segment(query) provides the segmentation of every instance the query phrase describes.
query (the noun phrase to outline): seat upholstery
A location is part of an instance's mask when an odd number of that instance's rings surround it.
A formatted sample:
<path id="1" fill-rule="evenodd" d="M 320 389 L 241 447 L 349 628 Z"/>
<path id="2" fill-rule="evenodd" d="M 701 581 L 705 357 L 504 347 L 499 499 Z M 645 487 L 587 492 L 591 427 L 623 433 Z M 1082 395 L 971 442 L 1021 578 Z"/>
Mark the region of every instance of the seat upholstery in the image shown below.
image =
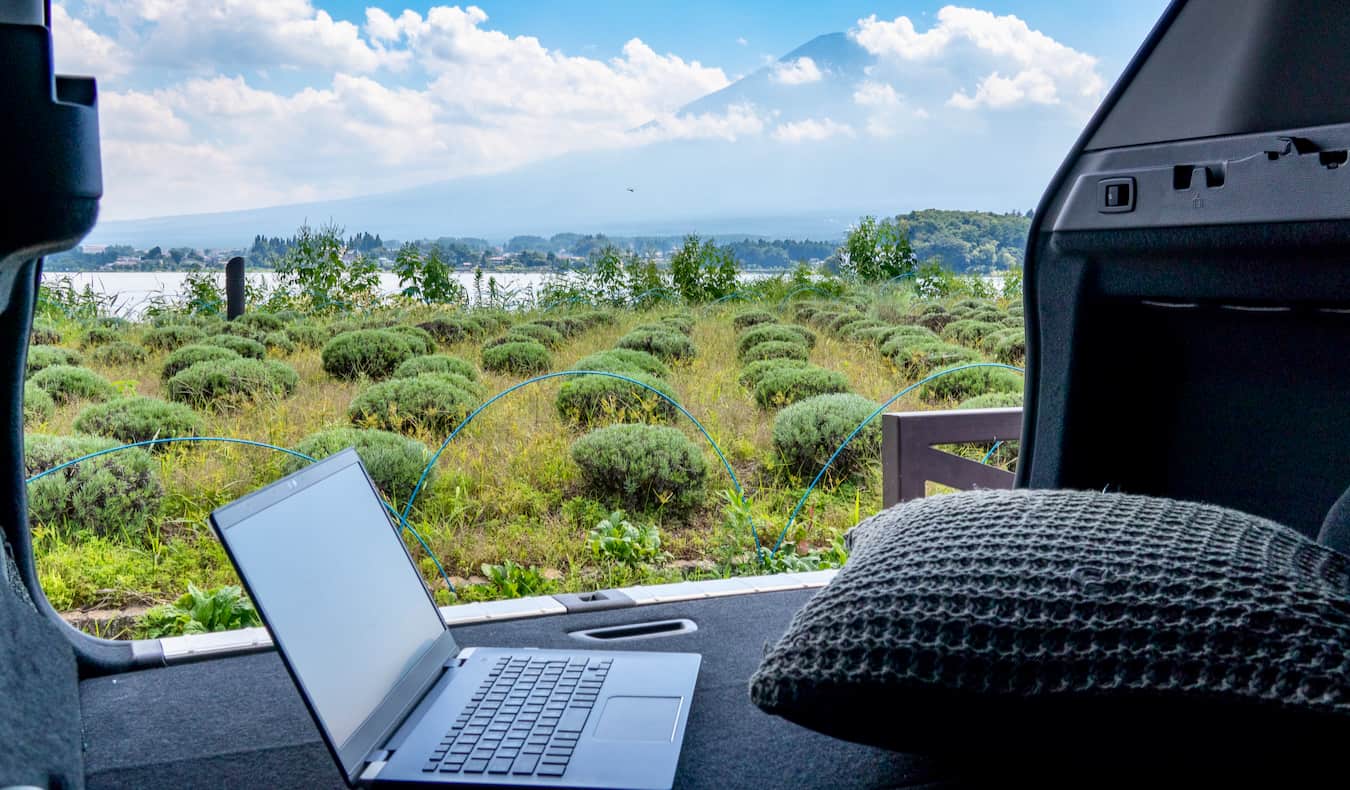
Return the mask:
<path id="1" fill-rule="evenodd" d="M 7 542 L 0 537 L 0 656 L 0 787 L 33 785 L 38 787 L 83 788 L 80 712 L 74 651 L 55 625 L 38 613 L 23 585 Z"/>

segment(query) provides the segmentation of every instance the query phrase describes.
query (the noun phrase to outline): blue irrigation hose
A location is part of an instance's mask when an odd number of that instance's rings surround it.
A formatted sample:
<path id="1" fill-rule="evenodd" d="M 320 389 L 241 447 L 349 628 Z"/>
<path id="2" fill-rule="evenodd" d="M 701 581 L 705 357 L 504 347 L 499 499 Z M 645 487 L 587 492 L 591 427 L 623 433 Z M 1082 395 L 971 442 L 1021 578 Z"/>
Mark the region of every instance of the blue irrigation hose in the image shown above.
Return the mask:
<path id="1" fill-rule="evenodd" d="M 987 464 L 993 455 L 1004 442 L 1000 440 L 996 442 L 982 458 L 980 462 L 982 465 Z"/>
<path id="2" fill-rule="evenodd" d="M 673 297 L 674 293 L 670 288 L 661 286 L 655 288 L 649 289 L 631 297 L 630 301 L 635 304 L 640 302 L 646 296 L 658 293 L 662 293 L 668 298 Z"/>
<path id="3" fill-rule="evenodd" d="M 311 463 L 317 462 L 315 458 L 291 449 L 252 440 L 224 437 L 172 437 L 146 440 L 105 449 L 79 457 L 33 475 L 25 480 L 26 485 L 81 462 L 128 449 L 163 444 L 190 442 L 215 442 L 230 443 L 263 448 L 285 453 Z M 427 553 L 446 582 L 450 591 L 454 593 L 454 586 L 435 554 L 421 535 L 407 520 L 406 515 L 402 515 L 381 498 L 381 503 L 394 515 L 403 529 L 411 533 Z"/>
<path id="4" fill-rule="evenodd" d="M 982 362 L 962 365 L 934 373 L 908 386 L 889 399 L 869 415 L 850 433 L 829 458 L 808 487 L 794 508 L 787 522 L 770 552 L 771 556 L 779 549 L 805 502 L 838 456 L 862 430 L 868 424 L 894 402 L 918 387 L 932 380 L 964 370 L 984 367 L 1006 369 L 1022 374 L 1024 369 L 1000 363 Z"/>
<path id="5" fill-rule="evenodd" d="M 655 394 L 676 408 L 696 426 L 721 461 L 732 481 L 738 495 L 744 503 L 743 488 L 721 449 L 701 422 L 679 403 L 660 391 L 642 382 L 627 376 L 606 371 L 584 370 L 570 370 L 539 375 L 511 386 L 493 396 L 468 414 L 443 442 L 423 470 L 404 508 L 403 519 L 409 513 L 429 474 L 443 453 L 460 432 L 484 410 L 496 401 L 513 392 L 528 385 L 554 378 L 593 375 L 617 379 L 636 385 Z M 755 543 L 757 556 L 762 561 L 762 548 L 756 528 L 752 519 L 750 524 Z"/>
<path id="6" fill-rule="evenodd" d="M 716 305 L 720 303 L 734 298 L 737 299 L 744 299 L 748 298 L 745 293 L 738 291 L 734 291 L 715 300 L 707 304 L 704 308 L 704 312 Z"/>

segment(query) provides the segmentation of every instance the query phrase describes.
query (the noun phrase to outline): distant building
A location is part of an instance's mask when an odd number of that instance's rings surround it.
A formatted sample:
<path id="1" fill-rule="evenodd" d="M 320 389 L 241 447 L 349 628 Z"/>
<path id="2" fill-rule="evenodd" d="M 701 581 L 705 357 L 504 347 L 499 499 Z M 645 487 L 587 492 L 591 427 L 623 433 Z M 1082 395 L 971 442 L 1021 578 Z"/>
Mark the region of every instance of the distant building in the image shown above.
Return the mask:
<path id="1" fill-rule="evenodd" d="M 81 252 L 87 254 L 98 254 L 106 252 L 108 245 L 104 244 L 84 244 L 80 246 Z"/>

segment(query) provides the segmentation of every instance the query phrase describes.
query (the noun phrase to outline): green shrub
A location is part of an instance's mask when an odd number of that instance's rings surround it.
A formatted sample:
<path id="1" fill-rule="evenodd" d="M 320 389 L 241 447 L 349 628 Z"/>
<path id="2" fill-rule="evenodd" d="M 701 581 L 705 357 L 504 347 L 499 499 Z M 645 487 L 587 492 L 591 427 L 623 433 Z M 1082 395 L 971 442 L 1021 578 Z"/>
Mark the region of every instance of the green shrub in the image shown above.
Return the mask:
<path id="1" fill-rule="evenodd" d="M 214 346 L 230 349 L 245 358 L 261 360 L 265 357 L 265 347 L 261 342 L 245 337 L 228 334 L 218 334 L 206 338 L 201 341 L 201 345 Z"/>
<path id="2" fill-rule="evenodd" d="M 77 400 L 102 401 L 115 397 L 117 393 L 113 385 L 105 378 L 86 368 L 67 365 L 54 365 L 36 372 L 30 380 L 34 385 L 46 391 L 58 405 Z"/>
<path id="3" fill-rule="evenodd" d="M 941 332 L 941 337 L 949 342 L 953 342 L 972 347 L 976 347 L 985 335 L 1000 332 L 1004 328 L 994 323 L 965 319 L 949 323 Z"/>
<path id="4" fill-rule="evenodd" d="M 83 364 L 84 360 L 82 355 L 77 351 L 57 346 L 35 345 L 29 347 L 26 362 L 26 376 L 30 377 L 35 373 L 46 368 L 58 365 L 71 366 L 78 366 Z"/>
<path id="5" fill-rule="evenodd" d="M 364 375 L 377 380 L 389 377 L 403 362 L 417 354 L 404 336 L 385 330 L 356 330 L 338 334 L 324 346 L 321 354 L 324 371 L 340 379 L 354 379 Z"/>
<path id="6" fill-rule="evenodd" d="M 826 394 L 800 401 L 781 410 L 773 422 L 772 442 L 777 455 L 786 470 L 800 477 L 814 477 L 840 445 L 878 406 L 871 401 L 855 394 Z M 827 475 L 834 479 L 857 477 L 879 458 L 881 435 L 879 422 L 873 419 L 836 458 Z"/>
<path id="7" fill-rule="evenodd" d="M 76 530 L 88 530 L 100 535 L 115 534 L 137 535 L 147 526 L 152 515 L 157 512 L 163 493 L 155 462 L 144 449 L 132 448 L 85 461 L 34 482 L 27 487 L 30 522 L 56 527 L 65 524 Z M 85 455 L 118 446 L 119 442 L 98 437 L 27 435 L 24 444 L 25 477 L 29 477 Z"/>
<path id="8" fill-rule="evenodd" d="M 54 415 L 55 403 L 51 396 L 46 393 L 46 391 L 30 382 L 26 382 L 23 391 L 23 420 L 25 424 L 32 423 L 38 423 L 49 419 Z"/>
<path id="9" fill-rule="evenodd" d="M 118 340 L 122 333 L 110 328 L 94 326 L 85 331 L 81 337 L 80 344 L 81 349 L 86 351 Z"/>
<path id="10" fill-rule="evenodd" d="M 741 384 L 753 391 L 760 381 L 772 371 L 783 369 L 801 369 L 807 367 L 809 363 L 798 359 L 790 359 L 779 358 L 761 360 L 749 363 L 743 367 L 739 380 Z"/>
<path id="11" fill-rule="evenodd" d="M 807 348 L 806 342 L 801 335 L 788 326 L 777 324 L 759 324 L 744 332 L 737 340 L 737 356 L 743 359 L 748 351 L 755 346 L 767 342 L 784 342 L 797 344 Z"/>
<path id="12" fill-rule="evenodd" d="M 978 395 L 994 392 L 1012 392 L 1021 393 L 1024 389 L 1022 376 L 1012 371 L 1000 368 L 980 367 L 965 369 L 936 378 L 924 384 L 919 390 L 919 397 L 931 402 L 962 401 Z M 951 369 L 958 366 L 948 366 L 942 370 Z"/>
<path id="13" fill-rule="evenodd" d="M 670 368 L 658 358 L 647 352 L 629 349 L 612 349 L 591 354 L 578 360 L 570 368 L 574 370 L 595 370 L 619 373 L 641 372 L 660 378 L 664 378 L 670 375 Z"/>
<path id="14" fill-rule="evenodd" d="M 893 358 L 903 353 L 912 346 L 925 344 L 942 343 L 940 337 L 935 333 L 925 328 L 916 326 L 903 326 L 894 328 L 885 335 L 879 347 L 881 354 L 886 357 Z"/>
<path id="15" fill-rule="evenodd" d="M 915 316 L 914 323 L 935 332 L 940 332 L 949 323 L 956 319 L 942 306 L 934 303 L 924 305 Z"/>
<path id="16" fill-rule="evenodd" d="M 229 336 L 247 339 L 260 343 L 265 335 L 264 331 L 250 324 L 236 320 L 226 322 L 218 326 L 214 334 L 224 336 Z"/>
<path id="17" fill-rule="evenodd" d="M 481 349 L 485 350 L 510 343 L 537 343 L 545 345 L 532 336 L 525 334 L 517 334 L 513 328 L 505 334 L 491 339 L 482 344 Z"/>
<path id="18" fill-rule="evenodd" d="M 109 366 L 138 364 L 144 362 L 147 356 L 145 348 L 126 341 L 115 341 L 98 347 L 91 354 L 91 359 L 96 363 Z"/>
<path id="19" fill-rule="evenodd" d="M 677 413 L 676 408 L 668 401 L 647 389 L 627 381 L 606 376 L 579 376 L 570 378 L 560 387 L 555 403 L 560 416 L 573 423 L 588 426 L 602 422 L 648 422 L 673 420 Z M 618 374 L 626 376 L 673 398 L 674 394 L 669 384 L 658 378 L 642 372 L 623 372 Z"/>
<path id="20" fill-rule="evenodd" d="M 528 323 L 513 326 L 508 334 L 527 337 L 534 340 L 551 350 L 557 350 L 564 344 L 565 339 L 562 333 L 557 330 L 538 323 Z"/>
<path id="21" fill-rule="evenodd" d="M 762 408 L 779 408 L 817 395 L 849 392 L 848 381 L 842 374 L 814 366 L 798 368 L 782 367 L 766 372 L 759 381 L 754 390 L 756 403 Z"/>
<path id="22" fill-rule="evenodd" d="M 494 347 L 484 349 L 482 353 L 482 363 L 485 369 L 500 373 L 519 375 L 532 375 L 546 372 L 552 365 L 552 358 L 547 348 L 534 341 L 508 342 Z"/>
<path id="23" fill-rule="evenodd" d="M 808 349 L 812 349 L 816 346 L 817 340 L 816 333 L 809 329 L 803 326 L 795 324 L 785 324 L 786 328 L 797 334 L 805 344 Z"/>
<path id="24" fill-rule="evenodd" d="M 1026 341 L 1024 332 L 1018 331 L 1006 335 L 998 341 L 994 349 L 993 356 L 997 361 L 1012 365 L 1024 365 L 1026 354 Z"/>
<path id="25" fill-rule="evenodd" d="M 293 369 L 281 362 L 240 358 L 199 362 L 173 375 L 167 382 L 168 397 L 174 401 L 223 410 L 268 398 L 286 397 L 294 393 L 299 383 L 299 376 Z"/>
<path id="26" fill-rule="evenodd" d="M 426 373 L 452 373 L 461 376 L 470 381 L 476 381 L 478 377 L 478 370 L 469 362 L 457 357 L 441 354 L 412 357 L 400 364 L 393 373 L 393 378 L 410 378 Z"/>
<path id="27" fill-rule="evenodd" d="M 149 329 L 142 335 L 142 344 L 149 348 L 157 350 L 171 351 L 186 345 L 198 343 L 205 339 L 206 335 L 201 329 L 195 327 L 182 325 L 171 325 Z"/>
<path id="28" fill-rule="evenodd" d="M 397 334 L 404 339 L 413 350 L 415 354 L 428 355 L 436 352 L 436 342 L 433 336 L 426 330 L 416 326 L 399 325 L 392 327 L 388 330 Z"/>
<path id="29" fill-rule="evenodd" d="M 698 448 L 678 429 L 662 426 L 625 424 L 601 428 L 585 435 L 573 444 L 570 454 L 580 469 L 585 486 L 597 495 L 624 506 L 639 510 L 659 506 L 686 512 L 703 502 L 708 472 L 706 462 Z"/>
<path id="30" fill-rule="evenodd" d="M 139 638 L 154 639 L 191 634 L 199 634 L 261 626 L 261 619 L 255 608 L 237 585 L 225 585 L 206 592 L 189 583 L 189 591 L 172 603 L 151 608 L 140 617 L 137 624 Z"/>
<path id="31" fill-rule="evenodd" d="M 854 311 L 855 312 L 846 312 L 838 315 L 829 320 L 824 326 L 830 331 L 837 334 L 843 327 L 856 321 L 864 320 L 870 317 L 862 313 Z"/>
<path id="32" fill-rule="evenodd" d="M 737 314 L 733 319 L 733 326 L 738 332 L 743 331 L 755 325 L 764 324 L 776 323 L 777 319 L 773 314 L 762 310 L 752 310 Z M 808 306 L 798 306 L 801 307 L 810 307 Z"/>
<path id="33" fill-rule="evenodd" d="M 587 324 L 579 318 L 558 316 L 549 318 L 540 318 L 518 327 L 513 327 L 511 331 L 526 326 L 534 326 L 552 330 L 558 333 L 561 339 L 578 334 L 587 328 Z M 534 337 L 529 330 L 519 334 Z M 544 342 L 543 337 L 535 337 L 540 343 Z M 561 341 L 558 345 L 552 347 L 560 347 Z"/>
<path id="34" fill-rule="evenodd" d="M 354 425 L 379 428 L 400 433 L 411 433 L 420 430 L 436 434 L 448 434 L 474 409 L 480 399 L 477 392 L 464 389 L 456 384 L 452 377 L 469 384 L 467 380 L 452 374 L 429 373 L 410 378 L 398 378 L 372 385 L 353 399 L 348 410 L 348 417 Z"/>
<path id="35" fill-rule="evenodd" d="M 211 345 L 188 345 L 171 352 L 166 358 L 161 374 L 161 379 L 167 381 L 178 373 L 200 362 L 232 360 L 242 358 L 237 352 L 227 348 Z"/>
<path id="36" fill-rule="evenodd" d="M 451 344 L 470 339 L 483 334 L 482 326 L 475 321 L 456 318 L 437 318 L 417 325 L 428 332 L 439 342 L 445 344 Z"/>
<path id="37" fill-rule="evenodd" d="M 767 359 L 796 359 L 804 362 L 810 357 L 805 345 L 799 342 L 768 341 L 749 348 L 742 356 L 742 360 L 747 363 Z"/>
<path id="38" fill-rule="evenodd" d="M 266 312 L 248 312 L 233 320 L 236 323 L 247 326 L 259 332 L 266 333 L 281 331 L 285 328 L 285 321 L 277 315 Z"/>
<path id="39" fill-rule="evenodd" d="M 690 316 L 679 314 L 665 315 L 660 319 L 659 324 L 673 329 L 687 336 L 691 336 L 694 328 L 694 321 Z"/>
<path id="40" fill-rule="evenodd" d="M 634 329 L 620 338 L 616 344 L 616 347 L 648 352 L 667 363 L 692 358 L 696 352 L 694 345 L 688 337 L 672 329 L 649 329 Z"/>
<path id="41" fill-rule="evenodd" d="M 890 327 L 887 323 L 877 319 L 865 318 L 845 324 L 839 330 L 838 334 L 842 337 L 847 339 L 856 340 L 861 339 L 861 333 L 871 329 L 886 328 Z"/>
<path id="42" fill-rule="evenodd" d="M 811 303 L 803 303 L 795 306 L 793 312 L 794 318 L 799 321 L 813 321 L 814 317 L 821 309 L 819 305 Z"/>
<path id="43" fill-rule="evenodd" d="M 283 330 L 285 335 L 297 346 L 314 349 L 321 348 L 333 336 L 326 328 L 306 323 L 295 323 L 288 326 Z"/>
<path id="44" fill-rule="evenodd" d="M 1004 328 L 1000 328 L 998 331 L 985 334 L 975 346 L 983 354 L 992 356 L 998 344 L 1005 338 L 1020 333 L 1017 331 Z"/>
<path id="45" fill-rule="evenodd" d="M 348 447 L 354 447 L 372 480 L 388 499 L 398 506 L 409 498 L 431 455 L 426 445 L 414 439 L 383 430 L 348 428 L 337 428 L 314 434 L 301 441 L 294 449 L 317 460 L 321 460 Z M 309 464 L 303 459 L 290 457 L 283 470 L 288 474 Z M 435 477 L 434 467 L 423 486 L 428 485 Z"/>
<path id="46" fill-rule="evenodd" d="M 205 429 L 200 417 L 187 406 L 148 397 L 134 396 L 89 406 L 82 410 L 74 422 L 75 431 L 119 440 L 123 443 L 134 443 L 152 439 L 182 436 L 199 436 Z M 151 447 L 162 448 L 169 445 L 154 445 Z"/>
<path id="47" fill-rule="evenodd" d="M 1019 407 L 1023 406 L 1023 392 L 993 392 L 975 396 L 962 401 L 957 408 L 962 409 L 982 409 Z"/>
<path id="48" fill-rule="evenodd" d="M 980 356 L 974 350 L 959 346 L 930 341 L 919 341 L 905 347 L 890 357 L 905 379 L 915 380 L 923 377 L 939 367 L 980 361 Z"/>
<path id="49" fill-rule="evenodd" d="M 854 337 L 858 340 L 879 347 L 898 327 L 892 324 L 883 324 L 878 325 L 861 329 L 856 332 Z"/>
<path id="50" fill-rule="evenodd" d="M 662 562 L 667 556 L 661 549 L 661 541 L 658 528 L 653 524 L 634 525 L 621 510 L 613 512 L 588 532 L 586 546 L 591 555 L 600 562 L 636 567 L 644 564 Z"/>
<path id="51" fill-rule="evenodd" d="M 266 350 L 278 352 L 284 354 L 290 354 L 296 351 L 296 345 L 284 331 L 268 332 L 262 340 Z"/>
<path id="52" fill-rule="evenodd" d="M 62 342 L 62 333 L 54 323 L 43 319 L 38 319 L 33 322 L 30 332 L 29 343 L 37 345 L 54 345 Z"/>

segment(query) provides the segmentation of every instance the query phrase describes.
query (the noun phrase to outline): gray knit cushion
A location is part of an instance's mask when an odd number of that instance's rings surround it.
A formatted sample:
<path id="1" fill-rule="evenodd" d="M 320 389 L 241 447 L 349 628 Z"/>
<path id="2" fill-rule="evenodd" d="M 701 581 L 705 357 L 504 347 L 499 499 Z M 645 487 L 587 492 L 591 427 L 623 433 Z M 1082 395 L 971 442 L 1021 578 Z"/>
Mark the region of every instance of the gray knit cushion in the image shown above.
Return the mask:
<path id="1" fill-rule="evenodd" d="M 940 496 L 897 506 L 859 524 L 847 537 L 853 554 L 834 580 L 805 605 L 750 680 L 751 699 L 764 710 L 836 737 L 905 750 L 1113 749 L 1134 746 L 1192 749 L 1207 743 L 1231 749 L 1245 741 L 1285 750 L 1350 738 L 1350 559 L 1274 522 L 1218 507 L 1139 496 L 1086 492 L 1018 490 Z"/>

